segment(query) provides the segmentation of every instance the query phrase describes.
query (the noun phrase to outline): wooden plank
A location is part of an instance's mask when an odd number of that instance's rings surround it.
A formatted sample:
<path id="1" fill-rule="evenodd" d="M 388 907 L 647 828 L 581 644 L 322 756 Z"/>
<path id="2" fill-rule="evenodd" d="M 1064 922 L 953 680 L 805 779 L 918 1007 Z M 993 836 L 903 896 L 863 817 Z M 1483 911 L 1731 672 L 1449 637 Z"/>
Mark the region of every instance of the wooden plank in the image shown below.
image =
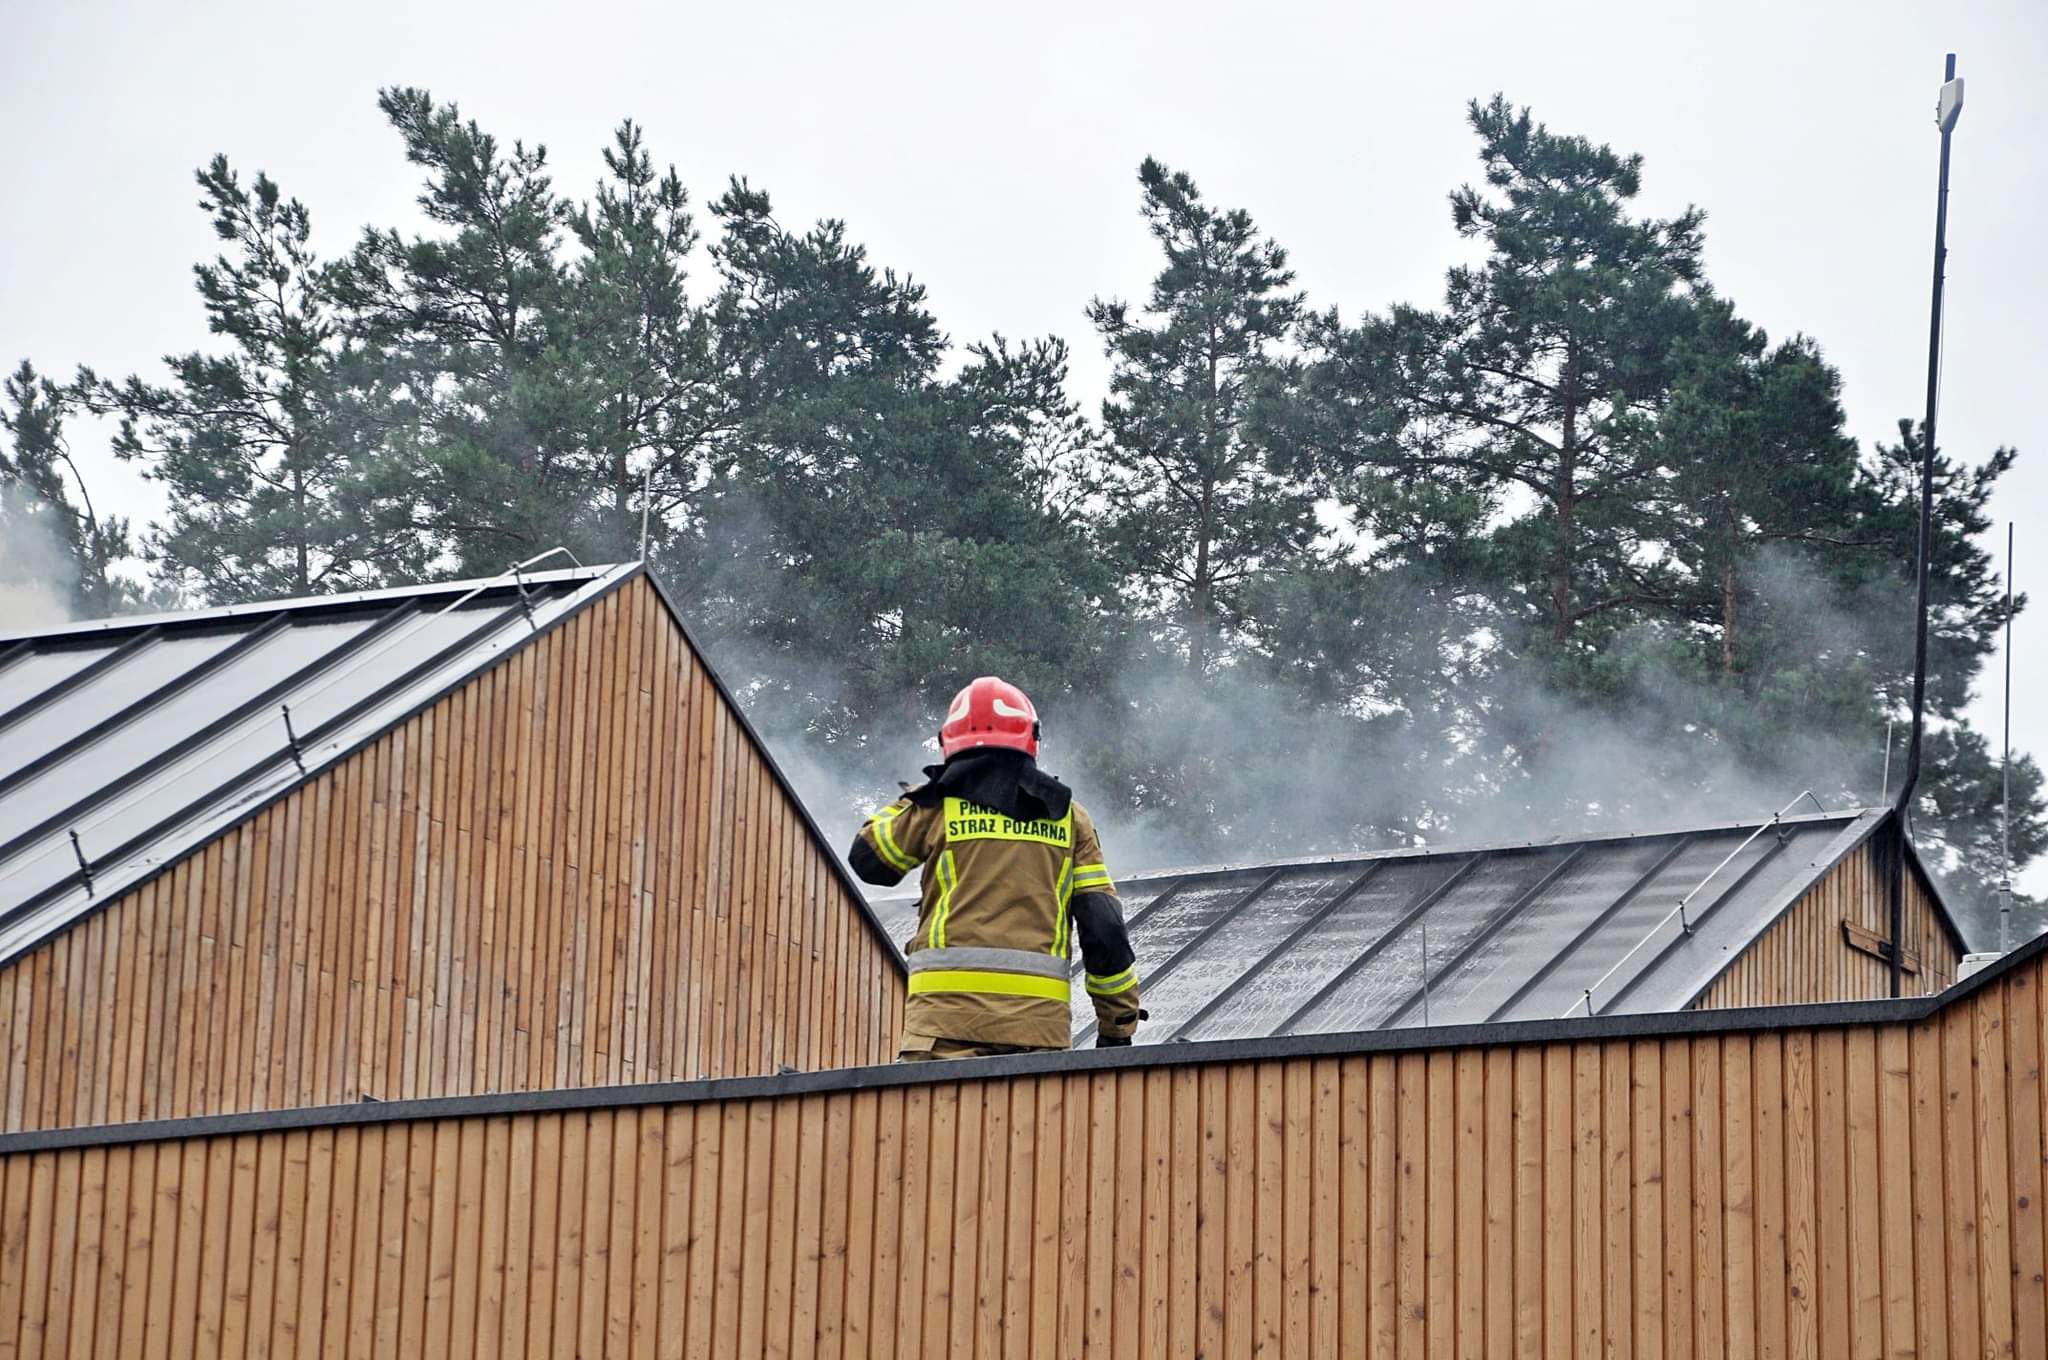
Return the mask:
<path id="1" fill-rule="evenodd" d="M 589 1339 L 589 1353 L 625 1356 L 630 1345 L 637 1196 L 640 1108 L 611 1110 L 607 1121 L 594 1120 L 587 1200 L 592 1212 L 583 1304 L 583 1334 Z"/>
<path id="2" fill-rule="evenodd" d="M 1030 1320 L 1025 1354 L 1062 1353 L 1066 1249 L 1061 1231 L 1068 1201 L 1066 1196 L 1073 1159 L 1068 1130 L 1069 1120 L 1065 1102 L 1070 1083 L 1063 1077 L 1047 1077 L 1039 1079 L 1036 1119 L 1039 1149 L 1034 1174 L 1030 1284 Z M 1221 1072 L 1204 1073 L 1204 1083 L 1221 1084 Z M 1205 1126 L 1205 1147 L 1213 1144 L 1214 1132 Z"/>
<path id="3" fill-rule="evenodd" d="M 2009 1093 L 2003 988 L 1991 988 L 1972 997 L 1975 1025 L 1974 1043 L 1977 1071 L 1976 1141 L 1977 1145 L 1979 1280 L 1983 1298 L 1981 1319 L 1985 1346 L 1991 1354 L 2012 1354 L 2014 1327 L 2011 1179 L 2008 1158 Z"/>
<path id="4" fill-rule="evenodd" d="M 855 1252 L 872 1253 L 871 1240 L 864 1235 L 858 1242 L 854 1241 L 852 1191 L 857 1185 L 864 1200 L 879 1192 L 872 1179 L 873 1121 L 863 1131 L 857 1127 L 859 1107 L 872 1111 L 873 1103 L 865 1094 L 836 1094 L 826 1098 L 823 1113 L 822 1147 L 816 1151 L 822 1182 L 819 1215 L 815 1352 L 822 1360 L 837 1360 L 846 1350 L 849 1291 L 856 1269 Z M 855 1179 L 854 1162 L 866 1155 L 866 1179 Z M 862 1213 L 862 1228 L 870 1220 Z"/>
<path id="5" fill-rule="evenodd" d="M 1605 1226 L 1602 1203 L 1605 1180 L 1605 1157 L 1601 1047 L 1584 1042 L 1572 1047 L 1571 1127 L 1572 1145 L 1571 1167 L 1572 1209 L 1570 1262 L 1574 1277 L 1572 1336 L 1581 1354 L 1600 1353 L 1606 1340 L 1604 1301 L 1607 1271 L 1603 1242 Z"/>
<path id="6" fill-rule="evenodd" d="M 1628 1129 L 1630 1180 L 1627 1192 L 1632 1248 L 1634 1315 L 1632 1319 L 1614 1318 L 1617 1324 L 1633 1323 L 1631 1337 L 1634 1353 L 1645 1360 L 1662 1360 L 1666 1327 L 1666 1302 L 1663 1279 L 1664 1080 L 1661 1043 L 1655 1040 L 1639 1040 L 1631 1045 L 1629 1057 L 1629 1092 Z M 1489 1252 L 1490 1259 L 1501 1260 L 1501 1253 Z M 1491 1353 L 1503 1353 L 1504 1345 Z"/>
<path id="7" fill-rule="evenodd" d="M 721 1162 L 725 1112 L 720 1107 L 704 1106 L 695 1111 L 691 1171 L 689 1245 L 686 1276 L 686 1328 L 683 1334 L 683 1355 L 700 1358 L 713 1354 L 715 1317 L 714 1292 L 721 1277 L 716 1256 L 721 1240 L 718 1221 L 723 1176 Z"/>
<path id="8" fill-rule="evenodd" d="M 1394 1060 L 1395 1090 L 1394 1155 L 1396 1171 L 1394 1249 L 1393 1267 L 1396 1352 L 1401 1355 L 1421 1354 L 1426 1344 L 1429 1301 L 1427 1290 L 1427 1206 L 1430 1159 L 1426 1057 L 1420 1054 L 1402 1054 Z"/>
<path id="9" fill-rule="evenodd" d="M 1755 1151 L 1753 1185 L 1755 1240 L 1757 1354 L 1767 1360 L 1777 1360 L 1787 1354 L 1786 1289 L 1787 1276 L 1785 1087 L 1783 1035 L 1762 1033 L 1752 1039 L 1753 1134 Z"/>
<path id="10" fill-rule="evenodd" d="M 1876 1049 L 1874 1032 L 1858 1027 L 1845 1035 L 1845 1062 L 1847 1093 L 1847 1173 L 1849 1187 L 1849 1275 L 1852 1355 L 1879 1356 L 1883 1350 L 1883 1293 L 1880 1266 L 1881 1224 L 1879 1218 L 1882 1170 L 1878 1150 Z"/>
<path id="11" fill-rule="evenodd" d="M 1879 1262 L 1883 1314 L 1884 1346 L 1886 1354 L 1918 1350 L 1913 1313 L 1914 1279 L 1914 1248 L 1912 1238 L 1911 1098 L 1907 1032 L 1901 1027 L 1887 1027 L 1875 1033 L 1879 1225 L 1881 1239 Z"/>
<path id="12" fill-rule="evenodd" d="M 775 1101 L 771 1107 L 772 1135 L 762 1233 L 766 1240 L 766 1273 L 760 1354 L 787 1356 L 792 1319 L 796 1257 L 799 1247 L 797 1228 L 802 1105 L 798 1102 Z"/>
<path id="13" fill-rule="evenodd" d="M 121 1168 L 126 1187 L 118 1233 L 109 1236 L 107 1259 L 112 1261 L 118 1240 L 121 1259 L 118 1274 L 104 1272 L 99 1293 L 102 1301 L 103 1325 L 95 1354 L 105 1356 L 138 1357 L 145 1354 L 146 1329 L 150 1306 L 151 1269 L 156 1253 L 156 1201 L 159 1193 L 157 1170 L 160 1155 L 170 1155 L 169 1149 L 144 1145 L 115 1150 L 111 1156 L 126 1164 Z M 23 1239 L 10 1211 L 0 1225 L 5 1247 L 18 1247 Z M 6 1344 L 15 1309 L 0 1303 L 0 1347 Z M 0 1267 L 0 1281 L 19 1278 L 19 1262 Z M 16 1164 L 24 1172 L 30 1167 L 25 1157 Z"/>
<path id="14" fill-rule="evenodd" d="M 1572 1051 L 1565 1045 L 1550 1045 L 1543 1048 L 1543 1238 L 1545 1242 L 1543 1308 L 1544 1334 L 1543 1355 L 1554 1358 L 1574 1355 L 1573 1286 L 1573 1160 L 1575 1149 L 1571 1112 L 1574 1095 Z"/>
<path id="15" fill-rule="evenodd" d="M 739 1271 L 742 1283 L 737 1335 L 740 1354 L 753 1355 L 763 1353 L 769 1292 L 767 1277 L 772 1256 L 771 1225 L 776 1208 L 771 1202 L 777 1155 L 775 1102 L 763 1100 L 750 1102 L 747 1111 L 745 1186 Z"/>
<path id="16" fill-rule="evenodd" d="M 669 1358 L 683 1354 L 687 1343 L 690 1305 L 689 1288 L 692 1258 L 700 1254 L 700 1241 L 694 1228 L 694 1195 L 697 1172 L 697 1107 L 672 1105 L 665 1112 L 663 1132 L 660 1227 L 659 1232 L 659 1290 L 654 1321 L 650 1324 L 657 1353 Z M 636 1327 L 641 1323 L 636 1309 Z"/>
<path id="17" fill-rule="evenodd" d="M 975 1343 L 978 1290 L 977 1264 L 983 1237 L 989 1226 L 983 1215 L 982 1177 L 985 1163 L 985 1083 L 964 1083 L 958 1090 L 953 1160 L 955 1164 L 950 1219 L 951 1239 L 945 1288 L 948 1309 L 947 1330 L 944 1353 L 954 1355 L 972 1354 Z M 1134 1182 L 1129 1189 L 1134 1200 L 1137 1188 Z M 1135 1153 L 1136 1141 L 1125 1139 Z"/>
<path id="18" fill-rule="evenodd" d="M 1227 1166 L 1237 1173 L 1226 1177 L 1222 1299 L 1223 1355 L 1250 1355 L 1254 1342 L 1254 1287 L 1255 1253 L 1254 1220 L 1257 1156 L 1257 1088 L 1254 1068 L 1249 1064 L 1235 1064 L 1228 1070 L 1225 1100 Z"/>
<path id="19" fill-rule="evenodd" d="M 1341 1066 L 1336 1058 L 1316 1060 L 1310 1071 L 1313 1096 L 1310 1163 L 1292 1173 L 1310 1185 L 1310 1240 L 1307 1247 L 1309 1313 L 1306 1343 L 1310 1354 L 1337 1353 L 1340 1297 L 1342 1194 L 1343 1184 L 1339 1146 L 1343 1112 L 1340 1103 Z M 1164 1250 L 1160 1254 L 1162 1307 L 1166 1294 Z M 1162 1150 L 1157 1172 L 1164 1181 L 1167 1154 Z M 1158 1354 L 1165 1355 L 1163 1324 Z M 1148 1131 L 1152 1102 L 1148 1099 Z M 1162 1097 L 1166 1092 L 1163 1080 L 1159 1088 Z M 1162 1121 L 1162 1143 L 1167 1135 Z"/>
<path id="20" fill-rule="evenodd" d="M 1118 1199 L 1115 1184 L 1118 1158 L 1117 1075 L 1099 1072 L 1088 1079 L 1088 1150 L 1085 1210 L 1086 1235 L 1081 1246 L 1087 1263 L 1113 1260 Z M 1084 1354 L 1094 1359 L 1117 1356 L 1114 1344 L 1114 1281 L 1103 1270 L 1089 1269 L 1084 1272 L 1085 1308 L 1083 1328 Z M 934 1149 L 942 1155 L 948 1145 L 938 1134 L 935 1120 Z M 928 1346 L 929 1354 L 944 1353 L 940 1349 Z"/>
<path id="21" fill-rule="evenodd" d="M 1813 1360 L 1818 1352 L 1816 1205 L 1817 1191 L 1816 1092 L 1812 1041 L 1809 1033 L 1795 1030 L 1784 1037 L 1785 1155 L 1784 1165 L 1787 1349 L 1789 1360 Z"/>
<path id="22" fill-rule="evenodd" d="M 486 1310 L 495 1313 L 503 1309 L 505 1155 L 504 1138 L 505 1118 L 463 1120 L 458 1136 L 457 1162 L 459 1167 L 450 1244 L 454 1267 L 451 1278 L 447 1351 L 456 1355 L 476 1353 Z"/>
<path id="23" fill-rule="evenodd" d="M 1948 1264 L 1944 1227 L 1949 1214 L 1943 1187 L 1942 1103 L 1940 1033 L 1935 1022 L 1922 1022 L 1911 1027 L 1909 1037 L 1912 1109 L 1912 1234 L 1916 1247 L 1915 1294 L 1915 1353 L 1930 1360 L 1947 1360 L 1949 1340 L 1946 1315 Z"/>
<path id="24" fill-rule="evenodd" d="M 2014 971 L 2003 985 L 2006 1010 L 2005 1105 L 2010 1154 L 2009 1215 L 2015 1353 L 2048 1355 L 2048 1317 L 2044 1317 L 2044 1281 L 2048 1281 L 2048 1268 L 2044 1268 L 2042 1207 L 2044 1143 L 2041 1068 L 2041 1027 L 2037 1005 L 2037 973 L 2032 968 Z M 1896 1123 L 1901 1179 L 1893 1184 L 1905 1186 L 1906 1096 L 1902 1079 L 1897 1095 Z M 1900 1253 L 1911 1251 L 1905 1215 L 1901 1212 L 1898 1227 Z M 1903 1258 L 1899 1280 L 1902 1296 L 1912 1277 L 1911 1258 Z M 1898 1046 L 1903 1056 L 1904 1036 L 1900 1032 Z"/>
<path id="25" fill-rule="evenodd" d="M 1849 1182 L 1847 1178 L 1848 1104 L 1844 1038 L 1840 1031 L 1822 1031 L 1815 1034 L 1815 1145 L 1817 1150 L 1816 1247 L 1819 1286 L 1818 1327 L 1820 1354 L 1826 1360 L 1849 1356 L 1851 1285 L 1849 1270 Z"/>
<path id="26" fill-rule="evenodd" d="M 848 1192 L 844 1279 L 843 1355 L 861 1356 L 871 1341 L 870 1319 L 882 1247 L 877 1201 L 891 1197 L 878 1188 L 895 1183 L 884 1177 L 879 1158 L 881 1144 L 887 1136 L 882 1127 L 884 1100 L 872 1093 L 862 1093 L 851 1102 L 851 1151 L 847 1177 Z"/>
<path id="27" fill-rule="evenodd" d="M 1513 1349 L 1509 1353 L 1521 1360 L 1532 1360 L 1543 1353 L 1545 1319 L 1543 1305 L 1544 1265 L 1551 1245 L 1544 1232 L 1544 1075 L 1542 1051 L 1531 1046 L 1513 1050 L 1513 1210 L 1512 1295 L 1514 1314 Z"/>
<path id="28" fill-rule="evenodd" d="M 1719 1044 L 1722 1062 L 1722 1084 L 1720 1093 L 1723 1272 L 1723 1334 L 1726 1345 L 1733 1354 L 1755 1354 L 1758 1347 L 1756 1294 L 1755 1157 L 1753 1135 L 1754 1102 L 1751 1037 L 1741 1034 L 1725 1036 Z"/>
<path id="29" fill-rule="evenodd" d="M 457 1246 L 459 1205 L 463 1187 L 462 1147 L 465 1129 L 461 1122 L 445 1120 L 430 1125 L 428 1164 L 431 1169 L 425 1185 L 428 1216 L 424 1224 L 409 1223 L 409 1233 L 424 1227 L 424 1307 L 418 1310 L 420 1321 L 410 1328 L 419 1336 L 420 1353 L 432 1355 L 452 1354 L 457 1274 L 461 1261 Z M 466 1301 L 473 1298 L 474 1284 L 471 1280 L 463 1296 Z"/>
<path id="30" fill-rule="evenodd" d="M 983 1090 L 983 1129 L 979 1147 L 968 1152 L 980 1157 L 978 1221 L 970 1324 L 973 1355 L 1000 1356 L 1008 1313 L 1004 1276 L 1007 1258 L 1014 1239 L 1014 1205 L 1028 1205 L 1028 1196 L 1016 1183 L 1016 1169 L 1012 1167 L 1013 1117 L 1022 1091 L 1029 1091 L 1029 1082 L 989 1083 Z"/>
<path id="31" fill-rule="evenodd" d="M 1284 1273 L 1284 1215 L 1286 1208 L 1286 1064 L 1260 1063 L 1253 1074 L 1257 1093 L 1257 1180 L 1253 1194 L 1253 1257 L 1251 1261 L 1251 1345 L 1260 1354 L 1286 1353 L 1286 1277 Z"/>
<path id="32" fill-rule="evenodd" d="M 903 1093 L 898 1147 L 892 1150 L 900 1179 L 886 1182 L 903 1186 L 893 1272 L 885 1271 L 878 1255 L 877 1282 L 894 1285 L 893 1318 L 885 1318 L 878 1304 L 874 1336 L 903 1338 L 901 1350 L 919 1354 L 925 1334 L 925 1302 L 930 1292 L 927 1286 L 926 1229 L 933 1195 L 931 1180 L 935 1170 L 934 1162 L 942 1155 L 932 1137 L 932 1089 L 916 1086 Z M 1079 1203 L 1079 1194 L 1062 1198 L 1067 1203 Z M 1078 1243 L 1072 1248 L 1078 1263 Z"/>
<path id="33" fill-rule="evenodd" d="M 1200 1246 L 1205 1226 L 1201 1203 L 1204 1183 L 1209 1173 L 1203 1159 L 1213 1145 L 1203 1114 L 1201 1074 L 1190 1068 L 1171 1073 L 1168 1155 L 1170 1233 L 1167 1255 L 1165 1351 L 1172 1356 L 1189 1355 L 1197 1347 L 1201 1329 Z"/>
<path id="34" fill-rule="evenodd" d="M 1726 1277 L 1723 1267 L 1725 1246 L 1724 1122 L 1717 1116 L 1723 1108 L 1723 1041 L 1718 1037 L 1702 1037 L 1692 1043 L 1693 1111 L 1692 1183 L 1694 1352 L 1701 1360 L 1726 1353 L 1725 1313 Z"/>
<path id="35" fill-rule="evenodd" d="M 1486 1155 L 1486 1119 L 1485 1054 L 1479 1049 L 1464 1049 L 1452 1055 L 1454 1082 L 1451 1126 L 1455 1139 L 1455 1159 L 1447 1187 L 1440 1176 L 1432 1192 L 1436 1199 L 1451 1198 L 1453 1234 L 1443 1254 L 1453 1274 L 1454 1353 L 1462 1358 L 1486 1355 L 1487 1249 L 1489 1242 L 1486 1195 L 1490 1178 Z"/>

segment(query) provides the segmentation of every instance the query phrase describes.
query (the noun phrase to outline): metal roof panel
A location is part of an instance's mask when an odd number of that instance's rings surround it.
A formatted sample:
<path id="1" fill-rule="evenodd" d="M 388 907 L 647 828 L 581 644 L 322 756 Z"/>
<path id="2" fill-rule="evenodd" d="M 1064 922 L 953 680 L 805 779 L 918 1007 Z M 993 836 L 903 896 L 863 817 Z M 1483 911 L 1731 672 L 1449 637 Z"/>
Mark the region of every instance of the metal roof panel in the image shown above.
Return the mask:
<path id="1" fill-rule="evenodd" d="M 625 565 L 402 591 L 311 599 L 77 626 L 19 640 L 28 648 L 0 671 L 0 700 L 14 716 L 0 734 L 0 962 L 13 957 L 191 850 L 259 806 L 318 773 L 637 570 Z"/>

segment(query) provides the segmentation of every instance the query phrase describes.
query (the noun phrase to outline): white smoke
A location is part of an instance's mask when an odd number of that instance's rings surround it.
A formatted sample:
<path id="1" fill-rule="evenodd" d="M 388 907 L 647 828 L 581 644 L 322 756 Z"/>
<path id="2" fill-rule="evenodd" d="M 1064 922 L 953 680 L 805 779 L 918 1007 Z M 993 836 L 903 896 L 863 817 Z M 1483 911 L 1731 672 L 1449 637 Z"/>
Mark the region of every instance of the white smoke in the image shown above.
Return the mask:
<path id="1" fill-rule="evenodd" d="M 50 506 L 23 494 L 16 485 L 0 489 L 0 633 L 30 632 L 60 626 L 73 620 L 72 594 L 77 582 L 77 566 L 58 533 Z"/>

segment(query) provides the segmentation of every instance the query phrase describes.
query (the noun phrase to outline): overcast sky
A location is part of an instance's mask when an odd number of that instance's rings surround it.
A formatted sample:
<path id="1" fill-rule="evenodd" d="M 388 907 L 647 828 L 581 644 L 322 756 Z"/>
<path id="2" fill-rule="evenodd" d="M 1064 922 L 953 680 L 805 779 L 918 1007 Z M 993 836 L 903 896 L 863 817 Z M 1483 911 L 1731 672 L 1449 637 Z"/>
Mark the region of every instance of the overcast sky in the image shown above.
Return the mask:
<path id="1" fill-rule="evenodd" d="M 319 247 L 339 252 L 363 225 L 410 222 L 418 178 L 374 105 L 379 85 L 422 84 L 501 136 L 546 143 L 561 186 L 586 194 L 611 127 L 630 115 L 703 202 L 734 172 L 771 191 L 784 221 L 841 216 L 878 261 L 913 273 L 954 339 L 1060 333 L 1074 345 L 1082 394 L 1099 399 L 1104 366 L 1081 312 L 1090 295 L 1140 296 L 1156 263 L 1136 210 L 1135 165 L 1148 153 L 1191 172 L 1213 202 L 1244 207 L 1289 250 L 1312 303 L 1357 310 L 1440 298 L 1443 267 L 1457 252 L 1444 195 L 1476 172 L 1464 101 L 1500 90 L 1548 123 L 1646 156 L 1645 211 L 1706 208 L 1709 277 L 1772 334 L 1811 333 L 1843 372 L 1853 431 L 1871 441 L 1922 409 L 1937 137 L 1930 122 L 1944 51 L 1955 50 L 1970 93 L 1954 152 L 1942 445 L 1973 460 L 2003 442 L 2023 451 L 1994 511 L 2032 530 L 2048 507 L 2048 416 L 2040 399 L 2048 224 L 2048 6 L 2036 0 L 1938 6 L 1887 1 L 1725 3 L 1169 4 L 598 4 L 53 4 L 0 0 L 0 363 L 26 356 L 60 377 L 84 362 L 111 376 L 153 369 L 162 353 L 208 343 L 188 270 L 215 249 L 190 174 L 217 151 L 247 173 L 265 169 L 311 208 Z M 2048 534 L 2021 533 L 2017 578 L 2045 603 L 2020 623 L 2015 655 L 2015 744 L 2048 750 L 2048 708 L 2028 701 L 2048 682 Z M 95 496 L 142 521 L 157 504 L 152 488 L 83 440 Z M 1996 685 L 1976 716 L 1996 740 Z"/>

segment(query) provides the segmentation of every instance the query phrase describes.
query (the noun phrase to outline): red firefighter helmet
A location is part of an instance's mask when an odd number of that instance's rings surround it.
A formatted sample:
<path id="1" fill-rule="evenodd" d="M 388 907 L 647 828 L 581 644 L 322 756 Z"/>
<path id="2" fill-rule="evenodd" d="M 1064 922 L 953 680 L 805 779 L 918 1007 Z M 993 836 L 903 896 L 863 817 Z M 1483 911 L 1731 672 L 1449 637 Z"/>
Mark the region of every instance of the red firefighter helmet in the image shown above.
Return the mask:
<path id="1" fill-rule="evenodd" d="M 1035 759 L 1039 741 L 1039 722 L 1033 704 L 1020 689 L 996 677 L 986 676 L 974 680 L 954 696 L 940 732 L 942 754 L 949 759 L 961 752 L 975 748 L 990 747 L 1018 750 Z"/>

